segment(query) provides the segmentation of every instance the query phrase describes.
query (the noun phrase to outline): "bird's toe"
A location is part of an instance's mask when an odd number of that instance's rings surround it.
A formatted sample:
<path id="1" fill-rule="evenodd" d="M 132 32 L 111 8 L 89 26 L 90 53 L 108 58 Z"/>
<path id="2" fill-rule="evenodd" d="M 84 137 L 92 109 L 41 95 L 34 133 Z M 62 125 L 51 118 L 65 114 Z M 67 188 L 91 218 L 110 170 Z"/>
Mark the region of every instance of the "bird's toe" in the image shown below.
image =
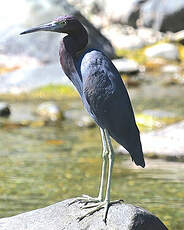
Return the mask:
<path id="1" fill-rule="evenodd" d="M 77 202 L 81 203 L 85 205 L 87 205 L 89 203 L 97 203 L 101 202 L 101 199 L 97 197 L 91 197 L 87 195 L 84 194 L 80 197 L 75 198 L 72 202 L 69 203 L 69 206 Z"/>

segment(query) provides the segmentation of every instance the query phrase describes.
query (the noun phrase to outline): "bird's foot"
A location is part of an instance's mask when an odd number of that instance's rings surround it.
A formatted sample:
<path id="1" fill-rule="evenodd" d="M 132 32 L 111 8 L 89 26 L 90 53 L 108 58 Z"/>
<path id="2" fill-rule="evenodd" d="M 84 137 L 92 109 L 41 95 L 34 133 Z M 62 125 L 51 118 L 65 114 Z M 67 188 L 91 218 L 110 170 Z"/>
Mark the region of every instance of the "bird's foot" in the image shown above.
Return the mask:
<path id="1" fill-rule="evenodd" d="M 90 211 L 79 217 L 77 219 L 80 221 L 86 217 L 92 215 L 96 212 L 104 208 L 103 222 L 104 221 L 106 223 L 107 216 L 109 207 L 114 204 L 120 203 L 124 201 L 122 200 L 117 200 L 113 201 L 110 202 L 108 201 L 104 201 L 102 202 L 101 200 L 101 202 L 90 205 L 85 205 L 81 208 L 84 209 L 93 208 Z"/>
<path id="2" fill-rule="evenodd" d="M 85 205 L 87 205 L 89 203 L 98 203 L 102 201 L 102 199 L 98 197 L 96 197 L 94 198 L 84 194 L 80 197 L 78 197 L 72 201 L 69 205 L 73 205 L 72 204 L 77 202 L 82 203 Z"/>

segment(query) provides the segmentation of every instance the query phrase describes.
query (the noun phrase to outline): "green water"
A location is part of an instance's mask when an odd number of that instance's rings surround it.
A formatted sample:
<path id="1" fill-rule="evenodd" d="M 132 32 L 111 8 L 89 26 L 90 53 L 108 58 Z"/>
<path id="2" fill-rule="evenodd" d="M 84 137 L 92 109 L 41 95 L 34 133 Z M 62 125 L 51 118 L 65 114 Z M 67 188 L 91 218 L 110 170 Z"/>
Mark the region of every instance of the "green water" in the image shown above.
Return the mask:
<path id="1" fill-rule="evenodd" d="M 77 127 L 72 120 L 65 120 L 58 124 L 54 125 L 41 126 L 37 125 L 27 126 L 13 126 L 9 125 L 5 126 L 0 129 L 0 217 L 5 217 L 15 215 L 27 211 L 43 207 L 67 198 L 75 197 L 84 194 L 97 196 L 100 178 L 101 164 L 101 143 L 100 134 L 97 127 L 90 129 Z M 133 164 L 128 156 L 117 155 L 115 159 L 115 163 L 113 173 L 111 199 L 122 199 L 127 203 L 131 203 L 143 207 L 158 216 L 169 229 L 178 230 L 182 230 L 184 221 L 184 163 L 176 162 L 169 162 L 162 160 L 146 159 L 147 167 L 144 169 L 137 167 Z M 133 98 L 136 111 L 140 111 L 144 109 L 155 107 L 165 108 L 158 97 L 153 100 L 148 98 L 144 100 L 144 108 L 143 108 L 141 88 L 137 91 L 139 96 L 135 98 L 134 92 L 131 92 Z M 175 111 L 179 114 L 183 114 L 183 109 L 177 106 L 182 103 L 180 99 L 176 101 L 177 105 L 173 103 L 179 95 L 174 96 L 170 100 L 170 104 L 165 103 L 166 97 L 162 98 L 166 109 L 173 110 L 178 107 Z M 82 108 L 78 98 L 75 102 L 71 101 L 60 102 L 61 108 Z M 33 103 L 30 102 L 26 104 L 29 110 Z M 149 100 L 153 101 L 152 105 Z"/>
<path id="2" fill-rule="evenodd" d="M 70 122 L 66 122 L 65 126 L 57 127 L 49 127 L 33 128 L 29 127 L 1 130 L 1 138 L 0 145 L 1 151 L 0 174 L 0 217 L 11 216 L 26 211 L 46 206 L 55 202 L 82 194 L 89 194 L 93 196 L 97 195 L 101 163 L 101 148 L 100 137 L 96 128 L 90 130 L 73 127 Z M 147 169 L 142 169 L 137 167 L 132 164 L 128 156 L 116 156 L 115 164 L 113 174 L 111 199 L 124 199 L 125 202 L 141 206 L 157 215 L 164 223 L 172 229 L 182 229 L 184 212 L 184 163 L 165 162 L 160 160 L 155 160 L 147 159 Z"/>

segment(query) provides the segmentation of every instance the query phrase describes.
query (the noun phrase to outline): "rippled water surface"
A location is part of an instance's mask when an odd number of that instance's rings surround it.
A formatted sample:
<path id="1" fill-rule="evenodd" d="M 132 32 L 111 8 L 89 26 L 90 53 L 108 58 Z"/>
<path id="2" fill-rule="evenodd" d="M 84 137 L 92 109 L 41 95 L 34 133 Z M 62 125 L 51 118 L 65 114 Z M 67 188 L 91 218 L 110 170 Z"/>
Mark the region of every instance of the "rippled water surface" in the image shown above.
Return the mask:
<path id="1" fill-rule="evenodd" d="M 61 124 L 44 126 L 35 125 L 29 126 L 5 126 L 0 129 L 0 217 L 11 216 L 22 212 L 44 207 L 48 205 L 67 198 L 75 197 L 81 194 L 97 195 L 100 178 L 101 164 L 101 143 L 100 134 L 97 128 L 90 129 L 77 127 L 72 120 L 64 120 Z M 128 156 L 117 155 L 115 159 L 112 182 L 112 188 L 111 199 L 123 199 L 126 203 L 130 203 L 141 206 L 150 211 L 160 218 L 170 229 L 182 230 L 184 221 L 184 163 L 176 162 L 169 162 L 157 159 L 146 159 L 147 167 L 144 169 L 137 167 L 133 164 Z M 136 98 L 135 103 L 141 103 L 141 96 Z M 145 100 L 148 106 L 143 109 L 150 107 L 150 103 Z M 139 105 L 135 104 L 136 110 L 139 110 Z M 182 114 L 180 107 L 177 114 Z M 32 104 L 26 104 L 29 108 Z M 132 95 L 134 98 L 134 91 Z"/>

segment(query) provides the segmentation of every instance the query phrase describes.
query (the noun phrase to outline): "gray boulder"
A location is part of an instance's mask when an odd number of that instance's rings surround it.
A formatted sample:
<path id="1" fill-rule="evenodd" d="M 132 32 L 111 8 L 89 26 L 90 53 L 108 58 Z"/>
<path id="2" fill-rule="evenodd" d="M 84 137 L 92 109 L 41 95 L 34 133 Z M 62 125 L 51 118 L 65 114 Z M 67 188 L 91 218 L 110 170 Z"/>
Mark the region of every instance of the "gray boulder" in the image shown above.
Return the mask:
<path id="1" fill-rule="evenodd" d="M 136 22 L 139 18 L 140 19 L 143 26 L 150 27 L 163 32 L 171 31 L 174 32 L 179 31 L 184 29 L 184 23 L 183 25 L 184 15 L 184 1 L 182 0 L 166 0 L 162 1 L 158 0 L 136 0 L 132 2 L 132 7 L 128 16 L 128 24 L 135 27 L 136 26 Z"/>
<path id="2" fill-rule="evenodd" d="M 6 24 L 6 19 L 4 24 L 0 31 L 0 46 L 1 52 L 11 54 L 22 54 L 30 56 L 36 57 L 45 62 L 49 62 L 58 60 L 58 51 L 59 41 L 62 35 L 55 33 L 44 32 L 40 33 L 36 33 L 24 36 L 19 36 L 19 33 L 31 27 L 36 26 L 39 24 L 48 22 L 61 15 L 67 15 L 67 14 L 76 16 L 84 25 L 87 29 L 89 34 L 89 46 L 104 51 L 106 55 L 110 57 L 114 57 L 114 50 L 111 44 L 85 17 L 77 10 L 65 0 L 61 1 L 55 0 L 45 0 L 44 2 L 40 0 L 35 0 L 29 1 L 29 5 L 26 0 L 17 2 L 16 8 L 18 12 L 17 11 L 17 16 L 22 10 L 22 2 L 25 2 L 28 8 L 26 18 L 22 23 L 17 22 L 16 26 Z M 13 16 L 12 21 L 16 20 L 16 15 Z M 0 12 L 3 10 L 1 7 Z"/>
<path id="3" fill-rule="evenodd" d="M 182 0 L 174 0 L 176 1 L 170 0 L 166 0 L 162 1 L 158 0 L 147 0 L 146 3 L 141 6 L 140 15 L 141 13 L 142 20 L 144 25 L 146 26 L 150 26 L 157 30 L 164 32 L 170 31 L 174 32 L 179 31 L 184 29 L 184 23 L 183 25 L 184 15 L 184 1 Z"/>
<path id="4" fill-rule="evenodd" d="M 44 208 L 32 211 L 15 216 L 6 218 L 0 219 L 0 229 L 3 230 L 59 230 L 63 229 L 72 230 L 76 229 L 103 230 L 110 230 L 114 229 L 119 230 L 167 230 L 166 226 L 155 216 L 142 208 L 134 206 L 130 204 L 117 204 L 110 207 L 109 210 L 106 225 L 103 220 L 103 210 L 101 210 L 88 217 L 87 217 L 80 221 L 77 220 L 77 217 L 79 217 L 87 211 L 80 208 L 82 204 L 76 203 L 75 204 L 68 206 L 73 199 L 69 199 L 52 205 Z"/>

